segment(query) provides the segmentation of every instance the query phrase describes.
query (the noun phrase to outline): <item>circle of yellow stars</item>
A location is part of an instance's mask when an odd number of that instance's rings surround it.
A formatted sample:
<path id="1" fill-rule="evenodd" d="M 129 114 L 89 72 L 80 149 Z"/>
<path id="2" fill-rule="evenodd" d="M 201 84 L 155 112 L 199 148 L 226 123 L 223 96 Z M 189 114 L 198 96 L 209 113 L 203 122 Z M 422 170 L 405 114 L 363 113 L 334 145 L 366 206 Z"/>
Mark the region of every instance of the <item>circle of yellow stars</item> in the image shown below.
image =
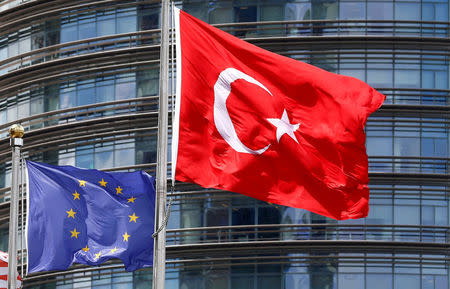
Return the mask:
<path id="1" fill-rule="evenodd" d="M 77 212 L 70 208 L 71 209 L 66 211 L 67 215 L 67 218 L 75 219 Z M 78 235 L 81 233 L 74 228 L 74 229 L 70 231 L 70 238 L 78 239 Z M 137 217 L 134 211 L 132 215 L 128 215 L 130 224 L 132 222 L 137 223 L 138 215 Z M 123 188 L 120 186 L 115 187 L 116 195 L 123 195 Z M 122 236 L 124 242 L 128 242 L 131 235 L 129 235 L 127 231 Z M 78 180 L 80 189 L 82 187 L 86 188 L 87 181 L 83 180 Z M 76 190 L 73 194 L 73 200 L 81 200 L 80 195 Z M 97 261 L 102 255 L 102 251 L 97 252 L 99 253 L 94 253 L 94 260 Z M 106 188 L 107 182 L 102 178 L 99 182 L 98 180 L 99 185 Z M 133 197 L 127 198 L 127 203 L 134 203 L 137 198 Z M 87 244 L 82 250 L 86 253 L 91 250 L 90 249 Z M 108 252 L 109 253 L 114 254 L 119 248 L 115 247 Z"/>

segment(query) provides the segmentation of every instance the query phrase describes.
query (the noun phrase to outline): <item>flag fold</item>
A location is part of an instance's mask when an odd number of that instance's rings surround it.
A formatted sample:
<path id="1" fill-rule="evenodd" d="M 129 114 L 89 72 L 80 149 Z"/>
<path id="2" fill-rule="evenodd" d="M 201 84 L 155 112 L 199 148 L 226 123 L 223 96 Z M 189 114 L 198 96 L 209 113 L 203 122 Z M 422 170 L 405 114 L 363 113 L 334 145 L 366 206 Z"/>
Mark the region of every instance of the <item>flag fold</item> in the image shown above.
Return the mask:
<path id="1" fill-rule="evenodd" d="M 182 11 L 177 10 L 177 103 L 173 143 L 173 174 L 177 180 L 199 184 L 204 187 L 224 189 L 276 204 L 305 209 L 336 219 L 360 218 L 367 216 L 369 195 L 368 182 L 368 160 L 366 152 L 364 126 L 369 115 L 382 105 L 385 97 L 367 84 L 357 79 L 328 72 L 314 66 L 264 50 L 209 25 Z"/>
<path id="2" fill-rule="evenodd" d="M 98 265 L 112 258 L 118 258 L 122 260 L 127 270 L 132 271 L 142 267 L 152 266 L 153 256 L 153 243 L 155 200 L 154 179 L 144 172 L 123 173 L 81 169 L 70 166 L 56 166 L 35 162 L 27 161 L 28 183 L 28 221 L 27 225 L 28 263 L 28 273 L 55 270 L 65 270 L 73 263 L 77 263 L 89 265 Z"/>

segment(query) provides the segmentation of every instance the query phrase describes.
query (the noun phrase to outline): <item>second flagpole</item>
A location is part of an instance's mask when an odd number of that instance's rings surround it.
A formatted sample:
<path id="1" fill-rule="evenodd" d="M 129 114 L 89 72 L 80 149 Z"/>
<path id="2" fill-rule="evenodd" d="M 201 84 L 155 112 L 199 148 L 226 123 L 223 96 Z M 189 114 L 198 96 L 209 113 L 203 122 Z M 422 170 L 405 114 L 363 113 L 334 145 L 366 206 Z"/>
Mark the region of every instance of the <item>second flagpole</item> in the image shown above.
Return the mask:
<path id="1" fill-rule="evenodd" d="M 157 158 L 156 181 L 156 197 L 155 220 L 155 232 L 162 228 L 156 236 L 154 244 L 153 278 L 152 289 L 164 289 L 165 283 L 165 268 L 166 254 L 165 245 L 166 231 L 164 223 L 166 203 L 167 183 L 168 123 L 168 96 L 169 66 L 169 0 L 162 0 L 161 5 L 161 33 L 160 56 L 160 77 L 159 100 L 158 125 Z"/>
<path id="2" fill-rule="evenodd" d="M 12 149 L 12 178 L 11 187 L 10 210 L 9 236 L 8 257 L 8 289 L 16 289 L 17 275 L 17 243 L 18 221 L 18 208 L 19 186 L 20 154 L 20 150 L 23 145 L 24 128 L 20 125 L 14 125 L 9 129 L 10 137 L 10 142 Z"/>

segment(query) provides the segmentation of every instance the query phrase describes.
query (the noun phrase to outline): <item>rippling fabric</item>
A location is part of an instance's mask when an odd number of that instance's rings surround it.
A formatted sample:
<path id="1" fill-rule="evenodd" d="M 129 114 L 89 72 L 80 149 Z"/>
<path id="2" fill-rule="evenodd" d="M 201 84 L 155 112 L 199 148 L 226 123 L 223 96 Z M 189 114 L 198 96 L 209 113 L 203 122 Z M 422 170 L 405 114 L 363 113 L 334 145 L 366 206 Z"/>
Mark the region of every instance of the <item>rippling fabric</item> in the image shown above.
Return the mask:
<path id="1" fill-rule="evenodd" d="M 355 78 L 334 74 L 308 64 L 264 50 L 209 25 L 179 10 L 177 44 L 177 118 L 174 127 L 173 148 L 178 149 L 172 158 L 176 164 L 175 176 L 177 180 L 199 184 L 205 187 L 224 189 L 276 204 L 306 209 L 316 213 L 336 219 L 362 218 L 368 215 L 368 162 L 365 145 L 364 126 L 369 115 L 382 105 L 385 97 L 367 84 Z"/>
<path id="2" fill-rule="evenodd" d="M 28 273 L 42 271 L 65 270 L 73 263 L 78 263 L 90 265 L 98 265 L 112 258 L 118 258 L 122 260 L 127 270 L 132 271 L 139 268 L 151 266 L 153 259 L 153 240 L 155 208 L 155 198 L 154 179 L 144 172 L 123 173 L 119 172 L 106 172 L 82 169 L 70 166 L 55 166 L 35 162 L 27 161 L 28 179 L 28 230 L 27 234 L 28 248 Z"/>

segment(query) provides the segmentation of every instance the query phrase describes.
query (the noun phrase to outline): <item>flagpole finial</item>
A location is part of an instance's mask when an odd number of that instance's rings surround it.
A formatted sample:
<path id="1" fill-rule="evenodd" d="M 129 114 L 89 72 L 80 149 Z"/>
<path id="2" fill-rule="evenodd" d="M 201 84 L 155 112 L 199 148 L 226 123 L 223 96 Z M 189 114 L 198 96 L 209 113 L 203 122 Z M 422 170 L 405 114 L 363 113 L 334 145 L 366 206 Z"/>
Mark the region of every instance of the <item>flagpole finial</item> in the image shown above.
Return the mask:
<path id="1" fill-rule="evenodd" d="M 24 134 L 24 127 L 19 124 L 13 124 L 9 129 L 10 138 L 22 138 Z"/>

